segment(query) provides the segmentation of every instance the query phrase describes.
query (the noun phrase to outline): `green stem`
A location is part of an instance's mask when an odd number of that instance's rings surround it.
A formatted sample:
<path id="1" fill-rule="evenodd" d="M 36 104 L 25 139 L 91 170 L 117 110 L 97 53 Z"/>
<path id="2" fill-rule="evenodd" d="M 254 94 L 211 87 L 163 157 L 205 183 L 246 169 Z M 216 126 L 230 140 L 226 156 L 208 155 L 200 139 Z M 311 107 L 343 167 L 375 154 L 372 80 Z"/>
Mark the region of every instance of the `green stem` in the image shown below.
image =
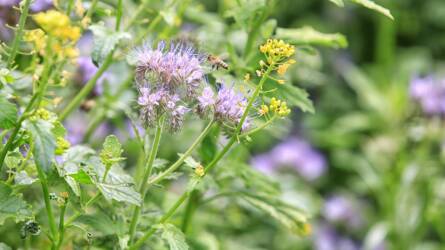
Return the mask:
<path id="1" fill-rule="evenodd" d="M 120 30 L 121 19 L 123 11 L 122 8 L 123 10 L 123 2 L 122 0 L 118 0 L 117 7 L 116 21 L 115 30 L 118 31 Z"/>
<path id="2" fill-rule="evenodd" d="M 203 131 L 196 139 L 183 155 L 174 163 L 164 171 L 151 180 L 149 182 L 149 186 L 151 186 L 158 183 L 168 176 L 178 168 L 179 168 L 184 161 L 190 156 L 195 149 L 209 132 L 210 132 L 211 128 L 214 123 L 213 119 L 206 127 Z"/>
<path id="3" fill-rule="evenodd" d="M 47 180 L 44 172 L 43 171 L 42 166 L 40 166 L 40 163 L 36 161 L 35 163 L 38 174 L 39 179 L 41 184 L 44 197 L 44 200 L 50 228 L 51 236 L 53 242 L 53 246 L 57 241 L 58 240 L 57 233 L 57 227 L 55 221 L 54 215 L 52 209 L 51 202 L 49 196 L 49 192 Z"/>
<path id="4" fill-rule="evenodd" d="M 57 246 L 57 249 L 60 249 L 61 244 L 62 246 L 64 235 L 64 218 L 66 210 L 66 204 L 67 200 L 65 200 L 65 203 L 61 206 L 61 210 L 59 220 L 59 238 Z"/>
<path id="5" fill-rule="evenodd" d="M 101 194 L 99 191 L 97 194 L 88 200 L 84 207 L 84 210 L 92 204 L 94 203 L 100 198 Z M 73 222 L 81 215 L 84 214 L 80 212 L 76 212 L 75 214 L 68 219 L 65 223 L 65 227 L 67 227 Z"/>
<path id="6" fill-rule="evenodd" d="M 273 116 L 273 117 L 264 123 L 260 126 L 245 133 L 242 133 L 239 137 L 239 138 L 243 138 L 247 136 L 249 136 L 256 133 L 256 132 L 260 131 L 270 125 L 276 118 L 276 116 Z"/>
<path id="7" fill-rule="evenodd" d="M 161 137 L 164 120 L 163 116 L 157 127 L 154 140 L 152 145 L 151 150 L 144 173 L 142 180 L 139 191 L 140 191 L 142 199 L 142 205 L 134 207 L 133 214 L 130 226 L 130 230 L 129 232 L 130 238 L 129 242 L 132 242 L 137 226 L 140 214 L 144 199 L 148 189 L 147 184 L 148 177 L 150 176 L 152 171 L 152 167 L 158 151 Z"/>
<path id="8" fill-rule="evenodd" d="M 189 228 L 190 223 L 192 220 L 193 215 L 197 208 L 199 204 L 201 195 L 199 191 L 194 189 L 191 193 L 187 203 L 183 218 L 181 229 L 184 234 L 186 234 Z"/>
<path id="9" fill-rule="evenodd" d="M 229 150 L 232 146 L 237 140 L 239 131 L 240 131 L 245 120 L 255 100 L 258 96 L 266 79 L 273 69 L 274 64 L 271 64 L 263 75 L 253 94 L 250 98 L 242 117 L 236 129 L 236 131 L 229 141 L 225 146 L 210 163 L 206 166 L 205 171 L 206 173 L 213 169 L 216 165 Z M 167 221 L 190 195 L 190 191 L 186 191 L 181 195 L 177 201 L 168 211 L 158 222 L 159 225 Z M 148 231 L 134 244 L 129 247 L 129 250 L 139 249 L 145 241 L 152 235 L 156 232 L 156 228 L 153 227 Z"/>
<path id="10" fill-rule="evenodd" d="M 25 0 L 22 11 L 19 21 L 19 26 L 15 34 L 14 41 L 13 39 L 12 49 L 9 55 L 7 63 L 7 67 L 11 66 L 16 56 L 19 44 L 22 39 L 23 32 L 27 17 L 29 12 L 29 8 L 31 3 L 31 0 Z"/>
<path id="11" fill-rule="evenodd" d="M 66 119 L 68 115 L 72 113 L 81 103 L 87 96 L 92 90 L 96 84 L 97 81 L 107 69 L 110 65 L 112 61 L 114 52 L 114 50 L 112 50 L 107 56 L 103 63 L 95 74 L 86 84 L 81 90 L 72 100 L 65 108 L 61 113 L 58 120 L 62 121 Z"/>
<path id="12" fill-rule="evenodd" d="M 250 29 L 248 36 L 248 37 L 244 50 L 244 59 L 250 58 L 249 57 L 252 51 L 254 43 L 255 42 L 260 30 L 260 27 L 266 19 L 269 13 L 269 9 L 272 9 L 269 7 L 263 9 L 261 14 L 259 18 L 255 21 Z M 267 6 L 271 5 L 270 1 L 267 1 Z"/>
<path id="13" fill-rule="evenodd" d="M 148 2 L 147 0 L 143 1 L 142 2 L 137 9 L 128 23 L 125 27 L 125 29 L 129 29 L 136 21 L 139 16 L 144 10 L 147 6 Z"/>
<path id="14" fill-rule="evenodd" d="M 158 220 L 157 224 L 161 224 L 166 222 L 175 212 L 188 197 L 189 196 L 189 192 L 184 192 L 178 199 L 172 207 L 168 210 L 166 214 L 165 214 Z M 148 231 L 134 244 L 130 246 L 128 250 L 133 250 L 140 249 L 140 248 L 145 241 L 152 235 L 156 232 L 157 228 L 155 227 L 151 227 L 149 231 Z"/>

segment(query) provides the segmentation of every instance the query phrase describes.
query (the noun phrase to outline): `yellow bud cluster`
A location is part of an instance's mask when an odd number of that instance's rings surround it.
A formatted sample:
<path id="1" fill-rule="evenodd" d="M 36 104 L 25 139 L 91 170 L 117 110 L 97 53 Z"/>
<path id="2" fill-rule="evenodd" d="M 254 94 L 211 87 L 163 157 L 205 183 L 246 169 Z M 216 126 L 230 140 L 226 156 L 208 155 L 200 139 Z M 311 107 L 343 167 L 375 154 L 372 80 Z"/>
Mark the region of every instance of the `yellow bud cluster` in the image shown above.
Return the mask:
<path id="1" fill-rule="evenodd" d="M 35 114 L 36 117 L 44 120 L 49 120 L 51 118 L 51 114 L 48 110 L 41 108 L 37 110 Z"/>
<path id="2" fill-rule="evenodd" d="M 274 112 L 279 116 L 283 117 L 289 115 L 291 111 L 287 106 L 287 103 L 284 101 L 279 100 L 274 97 L 271 100 L 270 106 L 270 110 Z"/>
<path id="3" fill-rule="evenodd" d="M 268 39 L 265 44 L 261 45 L 259 50 L 269 58 L 276 61 L 276 60 L 280 60 L 284 58 L 287 58 L 293 55 L 295 51 L 295 48 L 291 45 L 287 43 L 286 43 L 282 40 L 272 39 Z"/>
<path id="4" fill-rule="evenodd" d="M 69 141 L 68 141 L 63 137 L 57 137 L 56 140 L 56 146 L 57 146 L 55 151 L 56 155 L 62 155 L 66 150 L 70 148 L 71 145 Z"/>
<path id="5" fill-rule="evenodd" d="M 195 171 L 194 171 L 197 176 L 199 177 L 203 177 L 205 175 L 205 171 L 204 167 L 200 164 L 195 168 Z"/>
<path id="6" fill-rule="evenodd" d="M 54 36 L 58 38 L 63 40 L 67 40 L 75 42 L 79 39 L 81 35 L 81 31 L 79 27 L 73 26 L 71 25 L 70 20 L 68 16 L 58 11 L 54 10 L 50 10 L 46 12 L 41 12 L 35 15 L 34 19 L 45 31 Z"/>

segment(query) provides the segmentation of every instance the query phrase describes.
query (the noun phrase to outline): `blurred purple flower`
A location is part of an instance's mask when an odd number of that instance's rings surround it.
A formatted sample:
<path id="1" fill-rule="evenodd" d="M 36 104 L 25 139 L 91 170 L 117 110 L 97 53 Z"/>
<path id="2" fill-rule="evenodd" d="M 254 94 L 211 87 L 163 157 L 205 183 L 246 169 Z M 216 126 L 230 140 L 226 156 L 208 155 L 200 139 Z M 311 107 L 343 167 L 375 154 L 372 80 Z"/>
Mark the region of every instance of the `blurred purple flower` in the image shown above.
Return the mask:
<path id="1" fill-rule="evenodd" d="M 282 167 L 291 167 L 297 170 L 298 173 L 304 178 L 309 181 L 313 181 L 323 175 L 326 170 L 326 161 L 323 155 L 311 146 L 308 142 L 296 137 L 292 137 L 277 145 L 268 153 L 261 156 L 269 158 L 267 169 L 263 166 L 258 166 L 254 163 L 257 161 L 252 161 L 253 166 L 261 170 L 264 169 L 270 170 Z"/>
<path id="2" fill-rule="evenodd" d="M 254 156 L 251 160 L 251 164 L 257 169 L 265 173 L 270 173 L 274 170 L 276 165 L 274 161 L 270 156 L 269 154 L 261 154 Z"/>
<path id="3" fill-rule="evenodd" d="M 422 78 L 418 77 L 413 78 L 410 84 L 410 95 L 414 100 L 418 101 L 424 112 L 431 115 L 436 115 L 445 114 L 445 79 L 437 79 L 432 76 Z"/>
<path id="4" fill-rule="evenodd" d="M 53 0 L 34 0 L 30 7 L 31 12 L 35 12 L 34 13 L 38 12 L 45 11 L 53 7 Z"/>
<path id="5" fill-rule="evenodd" d="M 351 239 L 338 234 L 334 229 L 327 225 L 320 225 L 316 230 L 314 234 L 314 249 L 319 250 L 356 250 L 360 249 L 358 245 Z"/>
<path id="6" fill-rule="evenodd" d="M 82 85 L 84 85 L 95 75 L 98 70 L 98 69 L 93 63 L 91 57 L 87 56 L 82 56 L 78 58 L 77 65 L 78 65 L 77 72 L 75 79 L 76 82 Z M 107 72 L 106 72 L 98 79 L 94 89 L 94 94 L 97 95 L 101 95 L 103 92 L 103 85 L 109 76 Z"/>
<path id="7" fill-rule="evenodd" d="M 359 209 L 355 203 L 350 199 L 344 196 L 335 195 L 328 198 L 325 202 L 323 210 L 323 215 L 329 222 L 334 223 L 343 223 L 347 226 L 351 228 L 356 229 L 363 225 L 363 218 L 361 213 Z"/>
<path id="8" fill-rule="evenodd" d="M 88 127 L 89 121 L 87 115 L 83 112 L 77 112 L 72 115 L 68 117 L 64 124 L 67 131 L 67 140 L 73 145 L 82 143 L 85 134 Z M 91 138 L 104 138 L 110 132 L 110 128 L 106 123 L 102 123 L 95 131 Z"/>
<path id="9" fill-rule="evenodd" d="M 17 4 L 21 1 L 19 0 L 0 0 L 0 7 L 11 7 L 15 5 L 19 5 Z"/>

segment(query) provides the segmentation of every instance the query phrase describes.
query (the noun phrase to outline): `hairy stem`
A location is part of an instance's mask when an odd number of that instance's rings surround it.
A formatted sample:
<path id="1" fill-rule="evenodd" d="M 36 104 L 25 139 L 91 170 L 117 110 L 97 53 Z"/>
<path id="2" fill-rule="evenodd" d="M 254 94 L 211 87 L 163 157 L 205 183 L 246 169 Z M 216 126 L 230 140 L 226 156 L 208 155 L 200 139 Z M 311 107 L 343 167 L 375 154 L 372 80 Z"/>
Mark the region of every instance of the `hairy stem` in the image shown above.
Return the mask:
<path id="1" fill-rule="evenodd" d="M 7 64 L 7 67 L 10 67 L 14 61 L 18 48 L 20 41 L 22 41 L 22 37 L 25 23 L 29 12 L 29 8 L 32 1 L 30 0 L 25 0 L 20 17 L 19 21 L 19 25 L 17 30 L 12 44 L 12 48 L 8 58 Z"/>
<path id="2" fill-rule="evenodd" d="M 143 204 L 144 199 L 148 189 L 147 184 L 148 177 L 151 175 L 154 160 L 155 160 L 158 150 L 162 133 L 163 123 L 164 118 L 162 118 L 158 125 L 156 131 L 154 140 L 152 145 L 151 150 L 144 173 L 142 180 L 139 190 L 141 194 L 142 200 L 142 204 L 139 206 L 135 206 L 133 212 L 129 233 L 130 237 L 130 243 L 133 240 L 140 214 Z"/>

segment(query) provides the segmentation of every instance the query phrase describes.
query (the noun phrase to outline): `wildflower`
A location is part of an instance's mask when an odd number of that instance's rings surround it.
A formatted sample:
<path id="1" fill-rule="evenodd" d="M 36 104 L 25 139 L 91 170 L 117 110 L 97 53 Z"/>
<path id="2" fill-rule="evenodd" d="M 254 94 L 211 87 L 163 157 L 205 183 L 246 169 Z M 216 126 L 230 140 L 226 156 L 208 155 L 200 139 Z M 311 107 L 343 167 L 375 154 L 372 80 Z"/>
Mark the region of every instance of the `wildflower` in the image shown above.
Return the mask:
<path id="1" fill-rule="evenodd" d="M 24 34 L 24 40 L 27 42 L 33 42 L 36 49 L 36 51 L 42 55 L 44 54 L 44 50 L 46 46 L 46 36 L 43 30 L 39 29 L 33 29 L 35 30 L 26 31 Z"/>
<path id="2" fill-rule="evenodd" d="M 282 40 L 272 39 L 268 39 L 266 43 L 260 46 L 260 51 L 264 54 L 269 58 L 276 59 L 274 60 L 278 61 L 284 58 L 287 58 L 293 55 L 295 51 L 294 47 L 291 45 L 286 43 Z"/>
<path id="3" fill-rule="evenodd" d="M 277 145 L 269 152 L 255 156 L 251 162 L 254 167 L 262 171 L 269 173 L 282 167 L 293 167 L 305 180 L 312 181 L 320 177 L 325 171 L 327 166 L 324 156 L 310 145 L 308 142 L 296 137 L 292 137 Z"/>
<path id="4" fill-rule="evenodd" d="M 277 73 L 280 75 L 284 75 L 287 71 L 289 67 L 290 66 L 295 63 L 295 60 L 291 59 L 279 65 L 277 69 Z"/>
<path id="5" fill-rule="evenodd" d="M 75 42 L 80 38 L 81 32 L 80 28 L 75 26 L 71 26 L 70 20 L 68 16 L 62 13 L 55 10 L 48 10 L 50 11 L 38 13 L 34 16 L 34 20 L 48 33 L 63 40 L 71 41 Z"/>
<path id="6" fill-rule="evenodd" d="M 174 91 L 180 88 L 186 89 L 187 97 L 191 97 L 195 96 L 200 83 L 204 80 L 204 71 L 202 65 L 206 57 L 200 55 L 191 47 L 182 43 L 176 44 L 171 44 L 169 49 L 166 48 L 165 42 L 160 42 L 155 49 L 151 48 L 150 46 L 146 45 L 136 51 L 137 62 L 136 65 L 136 80 L 139 85 L 143 85 L 145 84 L 162 86 L 164 88 L 170 91 Z"/>
<path id="7" fill-rule="evenodd" d="M 422 78 L 415 78 L 411 81 L 410 88 L 410 95 L 414 100 L 418 101 L 423 111 L 428 114 L 433 115 L 438 115 L 445 114 L 445 81 L 437 79 L 432 76 Z"/>
<path id="8" fill-rule="evenodd" d="M 171 132 L 178 131 L 182 126 L 185 114 L 192 110 L 188 107 L 194 104 L 201 83 L 205 82 L 205 74 L 202 65 L 205 59 L 205 57 L 196 53 L 193 48 L 182 43 L 175 44 L 171 44 L 168 50 L 165 43 L 160 41 L 155 50 L 148 45 L 136 50 L 136 81 L 139 92 L 138 104 L 141 106 L 141 117 L 148 126 L 154 126 L 161 116 L 166 116 L 166 121 Z M 213 91 L 205 88 L 204 95 L 198 98 L 198 102 L 200 102 L 204 110 L 205 106 L 212 105 Z"/>
<path id="9" fill-rule="evenodd" d="M 268 113 L 269 112 L 269 108 L 268 106 L 263 104 L 263 106 L 262 104 L 259 110 L 260 115 L 264 115 Z"/>

